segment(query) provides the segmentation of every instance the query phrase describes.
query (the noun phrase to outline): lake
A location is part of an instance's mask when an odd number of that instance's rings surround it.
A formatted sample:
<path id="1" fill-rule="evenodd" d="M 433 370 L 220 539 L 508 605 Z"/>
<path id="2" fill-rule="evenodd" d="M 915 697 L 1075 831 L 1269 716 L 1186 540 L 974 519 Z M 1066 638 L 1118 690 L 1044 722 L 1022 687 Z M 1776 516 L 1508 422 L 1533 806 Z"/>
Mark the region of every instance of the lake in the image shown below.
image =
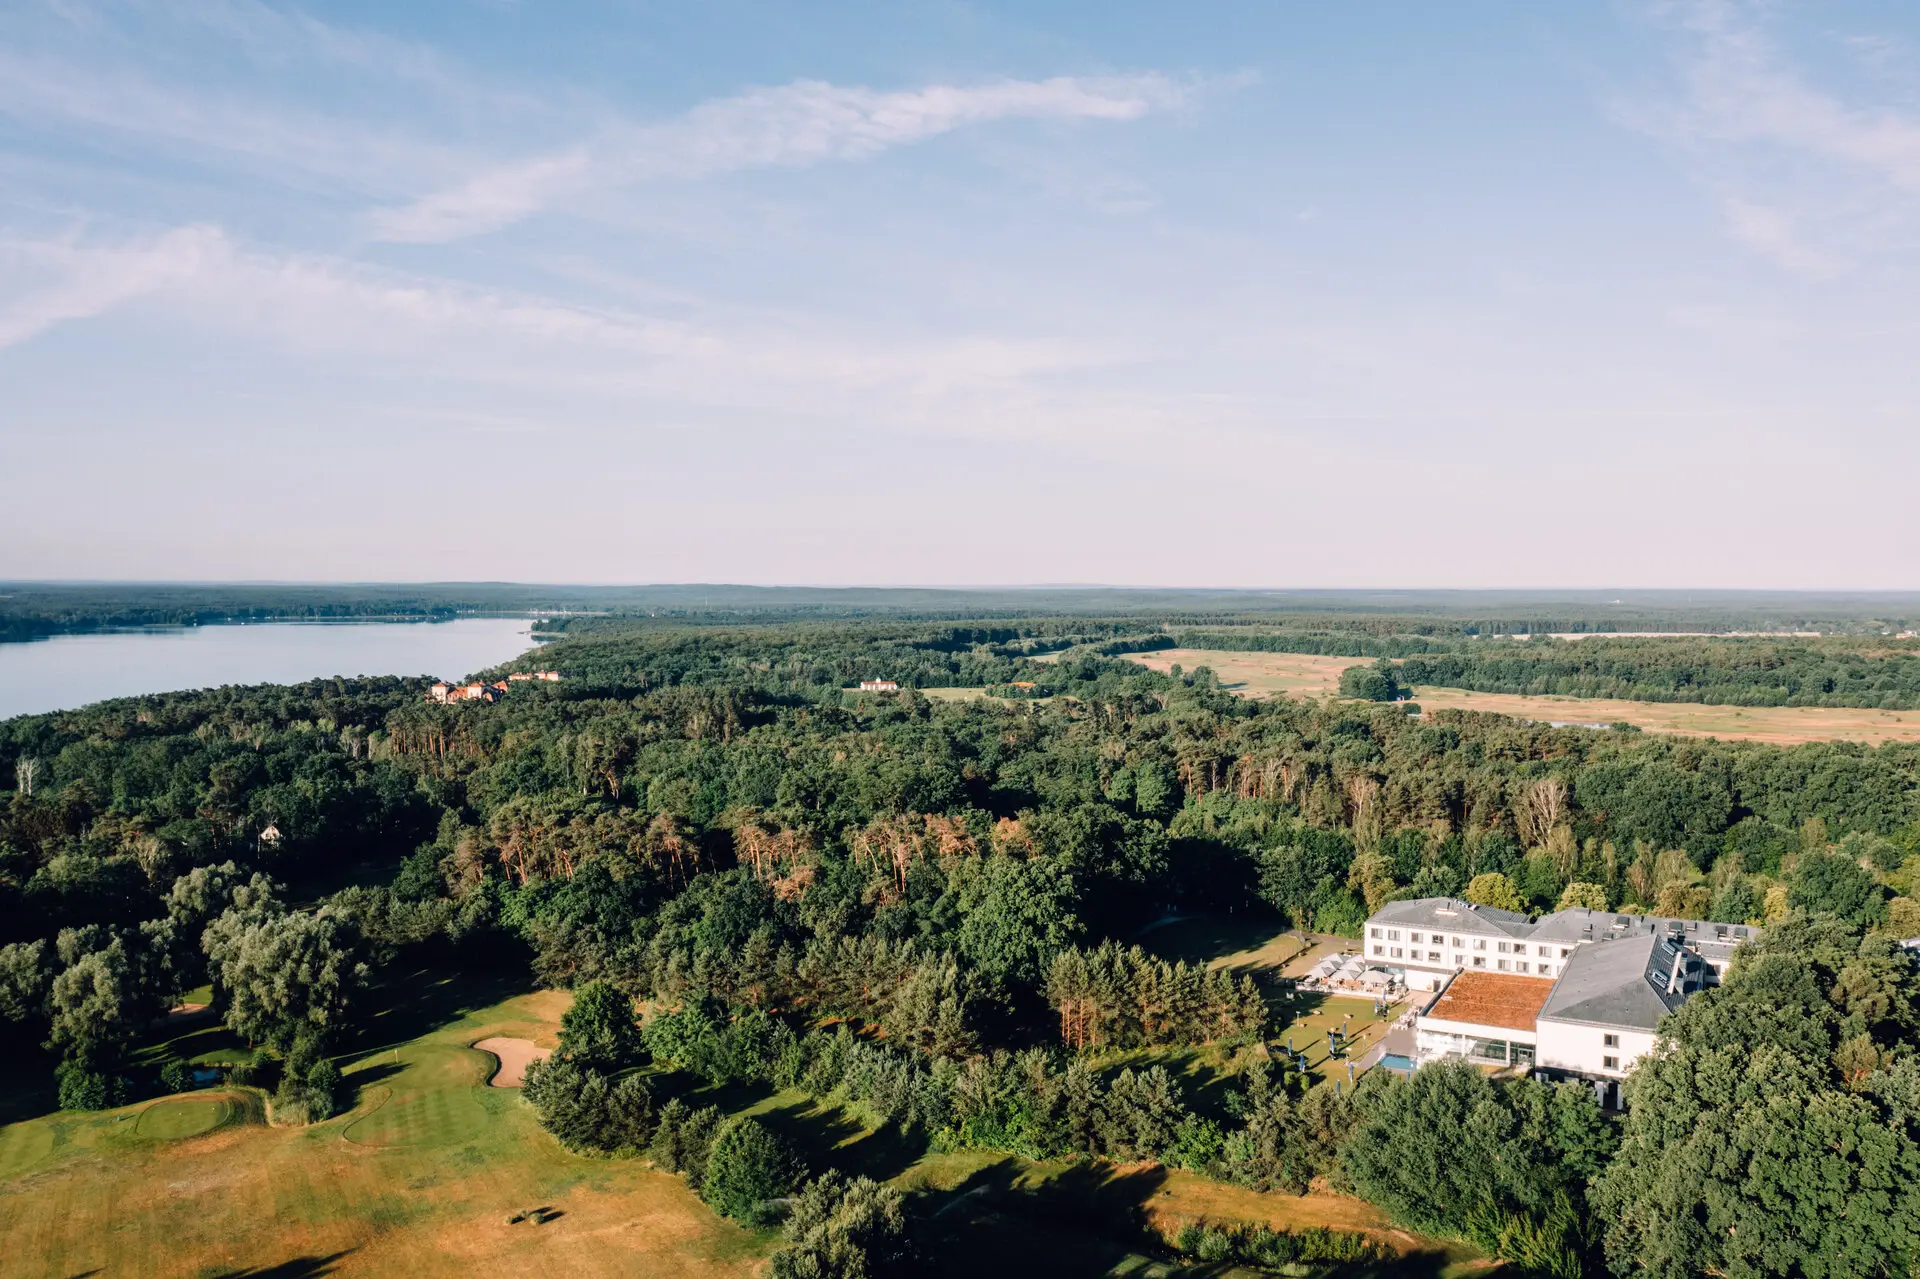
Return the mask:
<path id="1" fill-rule="evenodd" d="M 289 683 L 334 676 L 377 675 L 429 675 L 452 680 L 508 660 L 532 648 L 530 619 L 490 618 L 436 622 L 280 622 L 59 636 L 38 642 L 0 644 L 0 718 L 74 708 L 109 698 L 235 684 Z"/>

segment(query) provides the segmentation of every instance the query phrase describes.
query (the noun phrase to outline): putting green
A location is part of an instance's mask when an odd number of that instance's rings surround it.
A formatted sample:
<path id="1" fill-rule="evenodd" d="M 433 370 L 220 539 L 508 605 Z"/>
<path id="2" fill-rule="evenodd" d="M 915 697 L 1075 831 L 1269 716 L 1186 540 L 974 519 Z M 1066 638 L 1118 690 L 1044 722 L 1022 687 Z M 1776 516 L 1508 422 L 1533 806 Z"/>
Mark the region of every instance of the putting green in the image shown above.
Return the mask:
<path id="1" fill-rule="evenodd" d="M 201 1135 L 233 1122 L 238 1116 L 239 1110 L 232 1098 L 219 1096 L 208 1097 L 195 1096 L 157 1102 L 142 1111 L 135 1123 L 135 1134 L 144 1139 L 160 1141 L 174 1140 Z"/>

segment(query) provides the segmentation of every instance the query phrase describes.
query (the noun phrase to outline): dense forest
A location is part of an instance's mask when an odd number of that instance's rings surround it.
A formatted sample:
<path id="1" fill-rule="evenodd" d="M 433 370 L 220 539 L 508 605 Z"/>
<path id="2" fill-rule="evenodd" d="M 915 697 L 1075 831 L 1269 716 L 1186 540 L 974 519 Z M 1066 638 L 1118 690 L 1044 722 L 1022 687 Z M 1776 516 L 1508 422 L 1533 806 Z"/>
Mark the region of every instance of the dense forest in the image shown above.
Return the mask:
<path id="1" fill-rule="evenodd" d="M 1184 647 L 1255 648 L 1373 657 L 1437 651 L 1458 638 L 1563 632 L 1797 631 L 1873 635 L 1910 628 L 1920 616 L 1920 596 L 1911 593 L 1633 592 L 1242 590 L 1106 588 L 855 588 L 761 587 L 719 584 L 600 586 L 486 582 L 285 584 L 0 582 L 0 643 L 111 629 L 246 622 L 367 618 L 435 619 L 466 615 L 551 615 L 546 627 L 566 630 L 576 619 L 613 618 L 628 627 L 645 620 L 707 624 L 867 619 L 956 622 L 984 619 L 1020 622 L 1066 617 L 1108 619 L 1107 634 L 1143 636 L 1150 647 L 1164 631 L 1177 630 Z"/>
<path id="2" fill-rule="evenodd" d="M 717 1210 L 749 1219 L 794 1196 L 779 1274 L 832 1274 L 852 1249 L 875 1275 L 909 1263 L 910 1233 L 896 1191 L 798 1165 L 769 1133 L 695 1105 L 694 1083 L 758 1079 L 838 1099 L 939 1148 L 1162 1161 L 1263 1190 L 1296 1193 L 1318 1180 L 1365 1195 L 1412 1229 L 1465 1238 L 1538 1274 L 1905 1274 L 1920 1255 L 1920 989 L 1893 937 L 1920 934 L 1911 881 L 1920 867 L 1920 747 L 1823 744 L 1792 748 L 1543 726 L 1460 712 L 1415 719 L 1399 705 L 1237 699 L 1202 669 L 1172 678 L 1090 650 L 1103 628 L 1060 617 L 1021 622 L 582 627 L 538 652 L 560 683 L 520 682 L 497 704 L 430 705 L 419 680 L 346 680 L 144 697 L 0 724 L 0 1011 L 20 1042 L 44 1042 L 62 1105 L 100 1108 L 157 1085 L 129 1065 L 141 1027 L 184 992 L 208 984 L 226 1020 L 268 1050 L 258 1079 L 282 1115 L 320 1118 L 351 1102 L 335 1059 L 366 986 L 398 962 L 503 966 L 577 992 L 558 1058 L 530 1075 L 528 1098 L 560 1141 L 680 1170 Z M 1278 990 L 1160 958 L 1135 943 L 1143 927 L 1172 913 L 1236 911 L 1350 936 L 1382 901 L 1446 893 L 1530 911 L 1570 903 L 1769 923 L 1730 981 L 1674 1018 L 1672 1045 L 1638 1072 L 1625 1121 L 1601 1113 L 1587 1091 L 1437 1066 L 1342 1092 L 1266 1056 Z M 1220 1098 L 1198 1098 L 1150 1055 L 1156 1047 L 1216 1045 L 1230 1077 Z M 1350 1242 L 1223 1232 L 1192 1241 L 1234 1255 L 1333 1259 Z M 918 689 L 1024 687 L 1020 698 L 934 699 Z M 897 695 L 845 691 L 875 677 L 901 681 Z"/>
<path id="3" fill-rule="evenodd" d="M 1595 638 L 1567 641 L 1543 638 L 1528 643 L 1476 646 L 1465 651 L 1431 656 L 1408 656 L 1398 670 L 1401 682 L 1497 692 L 1753 706 L 1813 706 L 1909 709 L 1920 707 L 1920 640 L 1891 638 L 1865 643 L 1855 639 L 1710 638 Z"/>

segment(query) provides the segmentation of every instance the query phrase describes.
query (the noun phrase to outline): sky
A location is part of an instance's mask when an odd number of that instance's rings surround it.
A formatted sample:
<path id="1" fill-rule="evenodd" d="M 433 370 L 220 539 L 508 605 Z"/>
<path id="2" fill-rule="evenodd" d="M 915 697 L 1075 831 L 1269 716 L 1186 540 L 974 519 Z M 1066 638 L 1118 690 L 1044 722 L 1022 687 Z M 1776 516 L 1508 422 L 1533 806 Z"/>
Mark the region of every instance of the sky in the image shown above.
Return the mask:
<path id="1" fill-rule="evenodd" d="M 1402 587 L 1920 588 L 1920 8 L 1892 3 L 1232 3 L 628 3 L 0 0 L 0 578 Z"/>

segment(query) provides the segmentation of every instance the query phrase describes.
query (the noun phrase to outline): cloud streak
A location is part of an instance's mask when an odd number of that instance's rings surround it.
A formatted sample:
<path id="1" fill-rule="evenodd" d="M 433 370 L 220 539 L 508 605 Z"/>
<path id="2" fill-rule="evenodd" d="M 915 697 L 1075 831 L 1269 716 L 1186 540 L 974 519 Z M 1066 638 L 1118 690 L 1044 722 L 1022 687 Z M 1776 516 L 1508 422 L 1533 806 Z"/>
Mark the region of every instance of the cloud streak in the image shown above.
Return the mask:
<path id="1" fill-rule="evenodd" d="M 612 128 L 594 140 L 487 171 L 407 205 L 375 212 L 371 221 L 377 238 L 402 242 L 443 242 L 493 231 L 592 191 L 651 181 L 694 179 L 742 170 L 857 161 L 973 125 L 1004 120 L 1128 121 L 1181 104 L 1186 91 L 1161 75 L 1102 78 L 1062 77 L 890 92 L 811 81 L 754 90 L 698 106 L 680 118 L 662 124 Z"/>
<path id="2" fill-rule="evenodd" d="M 1759 23 L 1755 9 L 1736 0 L 1707 0 L 1681 8 L 1678 26 L 1690 42 L 1682 61 L 1680 98 L 1657 106 L 1626 106 L 1617 111 L 1623 121 L 1671 143 L 1688 155 L 1717 194 L 1729 234 L 1738 242 L 1789 269 L 1804 274 L 1830 274 L 1839 255 L 1808 242 L 1826 228 L 1840 231 L 1831 238 L 1850 247 L 1884 242 L 1889 224 L 1911 220 L 1920 194 L 1920 116 L 1888 106 L 1850 102 L 1817 88 L 1782 54 Z"/>

